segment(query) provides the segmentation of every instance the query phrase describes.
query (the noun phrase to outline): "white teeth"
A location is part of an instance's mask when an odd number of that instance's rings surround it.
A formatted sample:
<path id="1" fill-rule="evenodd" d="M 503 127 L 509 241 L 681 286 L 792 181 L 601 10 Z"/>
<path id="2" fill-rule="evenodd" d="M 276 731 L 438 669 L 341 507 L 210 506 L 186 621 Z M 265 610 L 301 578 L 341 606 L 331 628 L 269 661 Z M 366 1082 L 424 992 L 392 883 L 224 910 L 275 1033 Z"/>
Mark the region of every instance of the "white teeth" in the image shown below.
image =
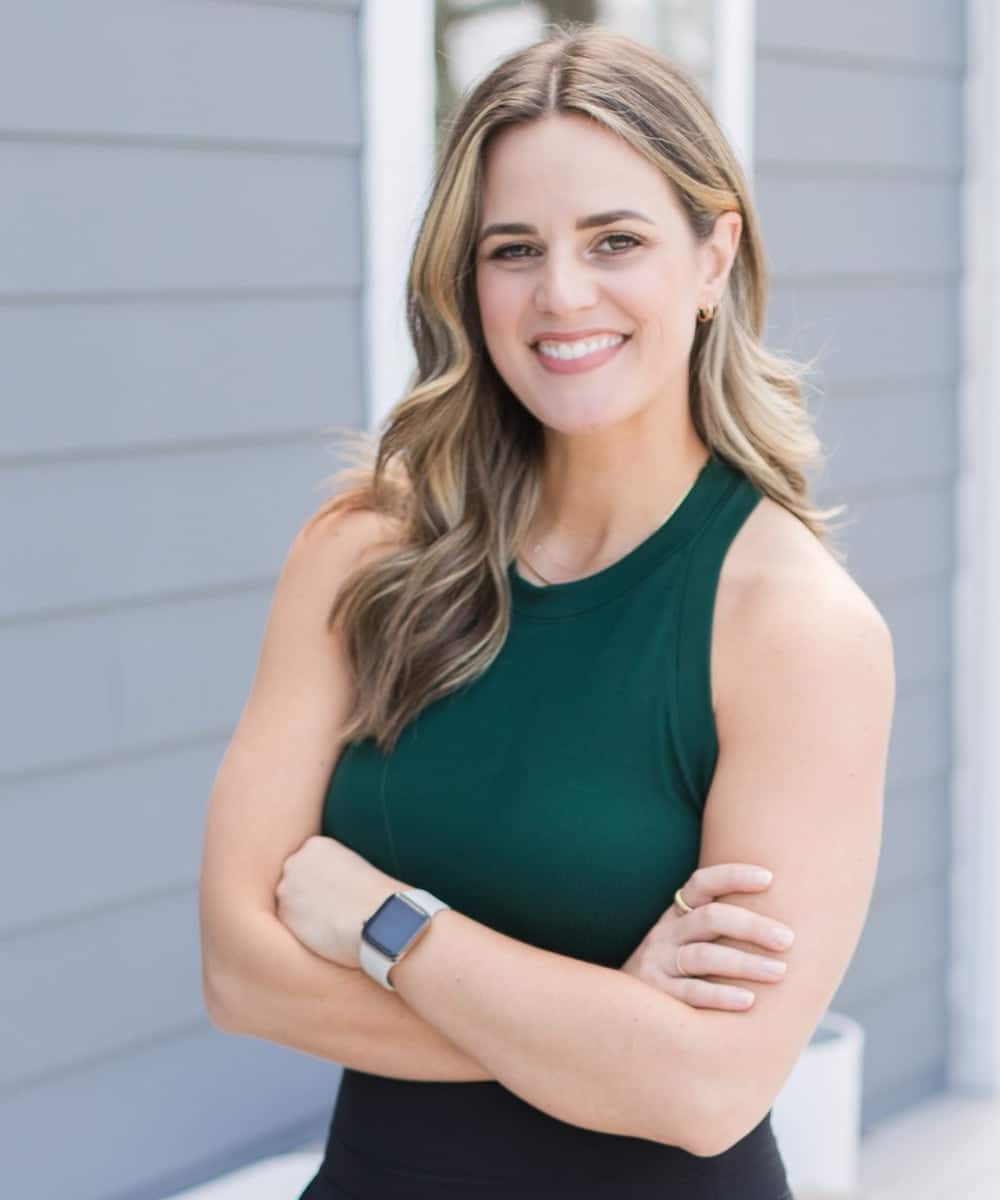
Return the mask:
<path id="1" fill-rule="evenodd" d="M 599 349 L 618 344 L 624 340 L 623 335 L 601 335 L 571 342 L 563 341 L 543 341 L 537 344 L 538 351 L 545 355 L 561 359 L 574 359 L 582 357 Z"/>

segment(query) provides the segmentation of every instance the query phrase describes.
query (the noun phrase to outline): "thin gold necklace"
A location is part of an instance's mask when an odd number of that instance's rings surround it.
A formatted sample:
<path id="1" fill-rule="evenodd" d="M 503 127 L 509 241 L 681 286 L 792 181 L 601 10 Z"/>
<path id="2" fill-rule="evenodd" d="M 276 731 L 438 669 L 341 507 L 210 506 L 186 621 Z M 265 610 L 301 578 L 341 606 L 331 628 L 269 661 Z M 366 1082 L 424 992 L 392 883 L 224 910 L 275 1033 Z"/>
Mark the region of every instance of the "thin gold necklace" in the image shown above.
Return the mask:
<path id="1" fill-rule="evenodd" d="M 647 537 L 648 538 L 667 523 L 690 493 L 700 475 L 700 470 L 689 486 L 681 496 L 664 519 L 660 523 Z M 531 570 L 537 576 L 548 586 L 552 586 L 554 582 L 542 574 L 522 553 L 520 558 Z M 543 547 L 540 541 L 534 547 L 532 553 L 535 554 Z"/>

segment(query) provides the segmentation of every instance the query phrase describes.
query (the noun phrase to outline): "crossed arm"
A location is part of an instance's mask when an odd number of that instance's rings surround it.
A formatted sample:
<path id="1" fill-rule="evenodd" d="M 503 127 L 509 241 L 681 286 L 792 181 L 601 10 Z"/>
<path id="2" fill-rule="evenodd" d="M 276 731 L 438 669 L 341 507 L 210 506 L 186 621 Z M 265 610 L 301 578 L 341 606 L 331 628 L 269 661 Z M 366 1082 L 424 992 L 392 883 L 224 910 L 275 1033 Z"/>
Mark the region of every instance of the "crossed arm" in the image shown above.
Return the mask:
<path id="1" fill-rule="evenodd" d="M 700 864 L 740 860 L 770 866 L 775 880 L 765 897 L 742 894 L 732 899 L 789 924 L 798 934 L 781 987 L 760 988 L 753 1011 L 741 1013 L 694 1009 L 624 974 L 528 946 L 453 911 L 439 913 L 424 939 L 393 969 L 396 997 L 356 971 L 302 958 L 287 945 L 279 968 L 275 930 L 263 931 L 268 914 L 257 912 L 259 936 L 245 931 L 238 954 L 218 924 L 218 952 L 212 952 L 212 924 L 206 918 L 206 996 L 221 1026 L 292 1045 L 310 1029 L 309 1053 L 326 1046 L 324 1057 L 394 1076 L 433 1065 L 436 1078 L 495 1078 L 528 1102 L 572 1124 L 680 1145 L 697 1154 L 719 1154 L 751 1130 L 768 1110 L 843 977 L 865 922 L 878 860 L 885 767 L 894 696 L 891 640 L 882 619 L 862 594 L 799 578 L 774 585 L 744 614 L 741 660 L 733 676 L 746 681 L 719 715 L 720 756 L 705 810 Z M 381 1041 L 393 1027 L 416 1041 Z M 723 944 L 753 948 L 723 937 Z"/>
<path id="2" fill-rule="evenodd" d="M 628 976 L 525 946 L 452 911 L 436 915 L 426 936 L 393 970 L 393 982 L 408 1005 L 492 1071 L 505 1086 L 556 1117 L 585 1127 L 679 1144 L 698 1154 L 720 1154 L 750 1131 L 767 1112 L 841 981 L 863 927 L 877 867 L 885 763 L 894 690 L 889 632 L 867 604 L 799 595 L 770 596 L 764 623 L 756 628 L 752 658 L 738 674 L 747 691 L 732 698 L 724 744 L 706 807 L 700 865 L 729 861 L 759 862 L 773 869 L 775 881 L 769 894 L 732 897 L 748 907 L 765 905 L 797 933 L 786 978 L 778 988 L 762 989 L 749 1013 L 692 1008 Z"/>

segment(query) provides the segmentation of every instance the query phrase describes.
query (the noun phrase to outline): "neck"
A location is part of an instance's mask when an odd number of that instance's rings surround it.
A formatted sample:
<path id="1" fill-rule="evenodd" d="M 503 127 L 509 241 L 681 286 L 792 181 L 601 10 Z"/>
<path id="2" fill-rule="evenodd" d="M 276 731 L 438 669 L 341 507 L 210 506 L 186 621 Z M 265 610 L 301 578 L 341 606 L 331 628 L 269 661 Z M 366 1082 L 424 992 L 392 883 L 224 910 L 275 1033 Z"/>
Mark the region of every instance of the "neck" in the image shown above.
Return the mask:
<path id="1" fill-rule="evenodd" d="M 588 574 L 622 557 L 671 517 L 690 490 L 708 456 L 708 449 L 692 430 L 681 442 L 652 445 L 636 454 L 631 446 L 627 454 L 606 441 L 601 448 L 573 446 L 568 453 L 565 442 L 557 443 L 551 454 L 547 451 L 539 503 L 522 547 L 528 568 L 546 582 Z"/>

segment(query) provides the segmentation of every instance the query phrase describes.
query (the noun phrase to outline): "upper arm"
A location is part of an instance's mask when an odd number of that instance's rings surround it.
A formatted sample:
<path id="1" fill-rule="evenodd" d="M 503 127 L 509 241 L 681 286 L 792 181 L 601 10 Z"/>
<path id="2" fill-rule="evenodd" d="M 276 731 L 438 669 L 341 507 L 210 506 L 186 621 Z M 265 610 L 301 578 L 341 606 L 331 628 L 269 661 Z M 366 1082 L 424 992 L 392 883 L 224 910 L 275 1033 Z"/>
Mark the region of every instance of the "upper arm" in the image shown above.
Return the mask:
<path id="1" fill-rule="evenodd" d="M 239 950 L 238 932 L 249 910 L 276 911 L 274 894 L 285 859 L 321 828 L 323 797 L 341 747 L 339 730 L 349 710 L 351 694 L 347 664 L 338 638 L 325 627 L 339 585 L 356 566 L 384 526 L 378 514 L 353 511 L 324 517 L 315 527 L 304 526 L 293 539 L 279 573 L 249 695 L 221 761 L 209 797 L 199 889 L 202 964 L 206 1001 L 211 1008 Z"/>
<path id="2" fill-rule="evenodd" d="M 774 878 L 766 892 L 719 897 L 783 922 L 795 930 L 796 940 L 784 956 L 789 967 L 781 983 L 755 986 L 754 1008 L 740 1014 L 705 1011 L 707 1074 L 714 1088 L 721 1152 L 752 1129 L 766 1114 L 837 990 L 859 941 L 872 895 L 880 851 L 884 780 L 895 693 L 891 635 L 882 617 L 861 590 L 824 574 L 762 584 L 742 615 L 739 650 L 719 719 L 719 757 L 705 807 L 699 866 L 734 861 L 767 866 Z M 718 943 L 760 953 L 762 948 L 723 936 Z"/>

